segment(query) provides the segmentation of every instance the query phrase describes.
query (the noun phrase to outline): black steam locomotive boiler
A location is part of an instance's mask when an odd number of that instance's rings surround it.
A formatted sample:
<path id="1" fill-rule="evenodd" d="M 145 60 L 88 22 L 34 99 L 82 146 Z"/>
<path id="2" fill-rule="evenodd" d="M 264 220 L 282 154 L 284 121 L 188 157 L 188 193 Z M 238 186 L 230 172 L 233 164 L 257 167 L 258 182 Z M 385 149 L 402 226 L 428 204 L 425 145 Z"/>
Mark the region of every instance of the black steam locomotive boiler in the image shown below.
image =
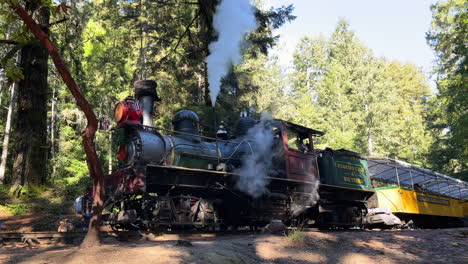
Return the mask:
<path id="1" fill-rule="evenodd" d="M 369 198 L 374 194 L 370 187 L 365 159 L 356 153 L 345 151 L 318 151 L 314 149 L 314 137 L 321 136 L 322 132 L 281 120 L 273 119 L 255 120 L 250 117 L 240 117 L 233 135 L 229 135 L 222 127 L 215 138 L 204 137 L 199 130 L 199 118 L 196 113 L 188 110 L 177 111 L 172 120 L 173 130 L 165 130 L 152 126 L 153 103 L 157 98 L 155 81 L 139 81 L 134 84 L 135 98 L 128 97 L 125 101 L 118 103 L 113 112 L 118 125 L 115 129 L 115 142 L 119 147 L 119 169 L 106 178 L 106 223 L 117 229 L 142 229 L 146 230 L 181 227 L 220 228 L 243 226 L 257 227 L 265 225 L 275 218 L 289 225 L 302 225 L 306 224 L 347 226 L 361 224 L 367 210 Z M 319 178 L 319 163 L 324 165 L 320 167 L 320 174 L 327 175 L 328 179 Z M 338 179 L 346 179 L 342 183 Z"/>

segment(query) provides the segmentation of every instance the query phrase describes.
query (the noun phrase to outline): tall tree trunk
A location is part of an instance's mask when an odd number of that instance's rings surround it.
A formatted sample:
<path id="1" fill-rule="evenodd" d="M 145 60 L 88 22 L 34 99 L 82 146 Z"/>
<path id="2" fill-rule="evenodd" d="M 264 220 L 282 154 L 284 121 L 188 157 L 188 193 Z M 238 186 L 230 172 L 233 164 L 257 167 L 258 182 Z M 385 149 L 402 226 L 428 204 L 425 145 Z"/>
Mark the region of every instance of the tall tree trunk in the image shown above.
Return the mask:
<path id="1" fill-rule="evenodd" d="M 3 92 L 4 88 L 8 86 L 8 82 L 7 82 L 5 77 L 4 79 L 4 75 L 2 70 L 0 70 L 0 110 L 2 105 L 2 100 Z"/>
<path id="2" fill-rule="evenodd" d="M 108 173 L 109 175 L 112 174 L 113 167 L 112 160 L 113 155 L 112 150 L 112 130 L 109 129 L 108 131 L 109 133 L 109 137 L 108 135 L 109 142 L 108 165 Z"/>
<path id="3" fill-rule="evenodd" d="M 371 125 L 372 127 L 372 122 L 370 114 L 370 108 L 368 104 L 365 105 L 365 106 L 367 126 L 367 153 L 370 157 L 373 153 L 373 148 L 372 130 Z"/>
<path id="4" fill-rule="evenodd" d="M 56 100 L 56 85 L 54 85 L 53 90 L 51 106 L 51 113 L 50 132 L 50 145 L 51 159 L 54 160 L 55 158 L 55 123 L 56 117 L 55 119 L 56 112 L 55 108 Z M 56 168 L 55 163 L 53 160 L 51 178 L 53 179 L 55 176 Z"/>
<path id="5" fill-rule="evenodd" d="M 0 184 L 4 184 L 5 178 L 6 164 L 8 155 L 9 145 L 9 141 L 11 125 L 12 118 L 13 114 L 13 110 L 15 107 L 16 100 L 17 94 L 18 84 L 17 82 L 11 85 L 10 99 L 5 127 L 5 132 L 3 142 L 1 158 L 0 165 Z"/>
<path id="6" fill-rule="evenodd" d="M 197 78 L 197 86 L 198 90 L 197 97 L 197 103 L 198 105 L 202 105 L 203 99 L 204 82 L 203 75 L 197 72 L 196 74 Z"/>
<path id="7" fill-rule="evenodd" d="M 213 16 L 215 12 L 216 7 L 219 2 L 218 0 L 208 1 L 198 0 L 198 5 L 200 12 L 200 20 L 199 26 L 203 32 L 201 38 L 204 45 L 203 49 L 206 58 L 209 54 L 209 50 L 208 46 L 215 38 L 213 31 Z M 203 73 L 204 95 L 204 104 L 207 106 L 211 106 L 210 92 L 208 87 L 209 83 L 208 84 L 207 66 L 206 62 L 203 62 L 202 75 Z"/>
<path id="8" fill-rule="evenodd" d="M 10 7 L 25 23 L 27 27 L 36 38 L 39 39 L 50 55 L 60 75 L 75 99 L 78 106 L 84 113 L 88 122 L 86 127 L 82 134 L 83 138 L 83 144 L 86 155 L 86 159 L 88 167 L 93 184 L 93 191 L 92 214 L 90 221 L 88 232 L 81 245 L 82 248 L 88 248 L 96 246 L 100 244 L 99 237 L 99 231 L 104 203 L 105 186 L 104 175 L 101 164 L 96 152 L 94 141 L 95 134 L 98 127 L 98 121 L 92 108 L 78 87 L 70 72 L 66 66 L 55 45 L 49 40 L 48 36 L 35 22 L 22 7 L 10 1 Z"/>
<path id="9" fill-rule="evenodd" d="M 17 113 L 15 133 L 15 155 L 13 167 L 13 187 L 30 184 L 44 184 L 46 179 L 47 171 L 47 98 L 48 86 L 47 82 L 48 70 L 48 54 L 46 49 L 42 47 L 38 41 L 35 41 L 23 47 L 20 52 L 21 56 L 20 65 L 23 70 L 24 78 L 19 82 L 18 89 L 18 98 Z M 50 13 L 48 7 L 42 5 L 40 0 L 31 0 L 26 2 L 26 9 L 38 23 L 43 31 L 48 35 L 48 26 Z"/>
<path id="10" fill-rule="evenodd" d="M 204 81 L 204 102 L 206 106 L 212 106 L 210 94 L 209 87 L 208 77 L 207 70 L 207 64 L 205 63 L 203 63 L 204 67 L 203 77 Z"/>
<path id="11" fill-rule="evenodd" d="M 341 128 L 341 132 L 344 134 L 346 132 L 346 128 L 344 122 L 344 115 L 342 99 L 341 93 L 338 93 L 338 97 L 339 115 Z"/>
<path id="12" fill-rule="evenodd" d="M 371 129 L 370 128 L 366 129 L 368 130 L 367 141 L 367 151 L 369 156 L 372 156 L 373 152 L 373 142 L 371 133 Z"/>
<path id="13" fill-rule="evenodd" d="M 2 100 L 4 88 L 9 86 L 9 82 L 7 78 L 6 79 L 6 74 L 3 69 L 0 69 L 0 110 L 1 112 Z M 5 36 L 5 39 L 10 39 L 10 27 L 11 29 L 10 25 L 7 29 Z"/>

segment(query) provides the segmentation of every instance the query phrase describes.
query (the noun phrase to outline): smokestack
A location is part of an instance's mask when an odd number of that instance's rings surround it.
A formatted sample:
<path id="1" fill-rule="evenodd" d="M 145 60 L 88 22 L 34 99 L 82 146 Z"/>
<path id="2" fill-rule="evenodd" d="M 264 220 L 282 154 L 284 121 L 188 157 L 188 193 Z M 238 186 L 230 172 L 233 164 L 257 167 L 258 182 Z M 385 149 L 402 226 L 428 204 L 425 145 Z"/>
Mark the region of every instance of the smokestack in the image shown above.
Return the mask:
<path id="1" fill-rule="evenodd" d="M 142 111 L 143 121 L 143 125 L 148 126 L 153 126 L 153 111 L 154 101 L 161 101 L 157 95 L 156 88 L 157 85 L 155 81 L 151 80 L 141 80 L 134 83 L 135 97 L 139 101 Z"/>

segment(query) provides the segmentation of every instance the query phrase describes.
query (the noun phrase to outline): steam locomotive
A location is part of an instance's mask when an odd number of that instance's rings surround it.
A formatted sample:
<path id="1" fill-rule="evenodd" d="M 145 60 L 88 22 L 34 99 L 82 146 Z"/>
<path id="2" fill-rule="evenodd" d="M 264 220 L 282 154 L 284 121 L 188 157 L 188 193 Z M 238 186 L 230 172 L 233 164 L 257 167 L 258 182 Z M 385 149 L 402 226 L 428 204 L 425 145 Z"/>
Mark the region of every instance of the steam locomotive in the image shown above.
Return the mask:
<path id="1" fill-rule="evenodd" d="M 357 226 L 372 222 L 368 208 L 376 207 L 373 191 L 367 171 L 367 161 L 362 155 L 346 150 L 316 150 L 313 143 L 315 138 L 325 133 L 282 120 L 274 119 L 255 120 L 250 117 L 241 117 L 238 121 L 234 132 L 231 136 L 224 127 L 220 127 L 214 138 L 204 136 L 199 133 L 199 118 L 196 113 L 186 110 L 178 111 L 172 119 L 173 131 L 152 126 L 153 104 L 158 99 L 155 81 L 144 80 L 135 82 L 135 98 L 129 97 L 115 106 L 114 113 L 117 124 L 114 136 L 118 151 L 119 169 L 106 178 L 106 212 L 105 223 L 116 229 L 137 229 L 152 230 L 164 228 L 198 228 L 221 229 L 249 226 L 253 228 L 264 226 L 274 219 L 293 226 L 315 225 L 322 227 L 339 226 L 344 227 Z M 89 211 L 89 198 L 78 201 Z M 374 224 L 383 221 L 374 219 Z"/>

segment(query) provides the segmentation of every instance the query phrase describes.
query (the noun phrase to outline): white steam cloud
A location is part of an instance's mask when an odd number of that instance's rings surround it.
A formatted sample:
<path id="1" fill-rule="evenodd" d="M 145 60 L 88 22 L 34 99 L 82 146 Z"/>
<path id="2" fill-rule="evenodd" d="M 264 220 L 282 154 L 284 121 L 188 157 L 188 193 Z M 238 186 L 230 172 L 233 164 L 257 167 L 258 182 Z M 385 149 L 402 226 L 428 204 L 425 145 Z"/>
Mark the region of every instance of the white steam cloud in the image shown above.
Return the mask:
<path id="1" fill-rule="evenodd" d="M 242 166 L 233 172 L 240 175 L 237 185 L 238 189 L 254 198 L 257 198 L 269 192 L 267 186 L 269 183 L 269 177 L 278 177 L 274 170 L 273 158 L 276 153 L 274 152 L 275 138 L 275 133 L 271 127 L 266 123 L 273 119 L 268 113 L 262 113 L 260 122 L 248 130 L 246 138 L 250 140 L 251 147 L 247 147 L 245 153 L 242 157 Z M 297 191 L 297 193 L 291 195 L 290 199 L 291 205 L 290 211 L 293 216 L 298 216 L 307 209 L 315 205 L 319 199 L 318 186 L 319 188 L 319 179 L 305 170 L 304 173 L 308 173 L 307 181 L 311 183 L 303 184 Z"/>
<path id="2" fill-rule="evenodd" d="M 291 212 L 293 216 L 297 216 L 306 210 L 307 208 L 315 205 L 319 199 L 318 187 L 319 185 L 319 180 L 314 177 L 308 177 L 313 179 L 311 184 L 309 185 L 304 186 L 304 188 L 303 193 L 299 196 L 295 197 L 294 194 L 292 198 L 291 208 Z"/>
<path id="3" fill-rule="evenodd" d="M 269 182 L 267 177 L 272 167 L 272 162 L 273 154 L 272 149 L 274 137 L 272 129 L 268 128 L 265 124 L 267 120 L 262 113 L 262 118 L 260 122 L 248 130 L 246 137 L 251 140 L 252 152 L 245 154 L 242 158 L 242 166 L 233 172 L 240 175 L 240 178 L 237 184 L 237 188 L 247 194 L 255 198 L 257 198 L 267 192 L 266 186 Z"/>
<path id="4" fill-rule="evenodd" d="M 212 105 L 214 106 L 221 87 L 221 80 L 227 73 L 232 64 L 238 64 L 242 61 L 241 48 L 246 33 L 256 28 L 256 21 L 253 7 L 250 0 L 222 0 L 216 9 L 216 12 L 213 18 L 213 26 L 218 34 L 218 40 L 213 42 L 209 45 L 210 55 L 206 58 L 208 79 Z"/>

